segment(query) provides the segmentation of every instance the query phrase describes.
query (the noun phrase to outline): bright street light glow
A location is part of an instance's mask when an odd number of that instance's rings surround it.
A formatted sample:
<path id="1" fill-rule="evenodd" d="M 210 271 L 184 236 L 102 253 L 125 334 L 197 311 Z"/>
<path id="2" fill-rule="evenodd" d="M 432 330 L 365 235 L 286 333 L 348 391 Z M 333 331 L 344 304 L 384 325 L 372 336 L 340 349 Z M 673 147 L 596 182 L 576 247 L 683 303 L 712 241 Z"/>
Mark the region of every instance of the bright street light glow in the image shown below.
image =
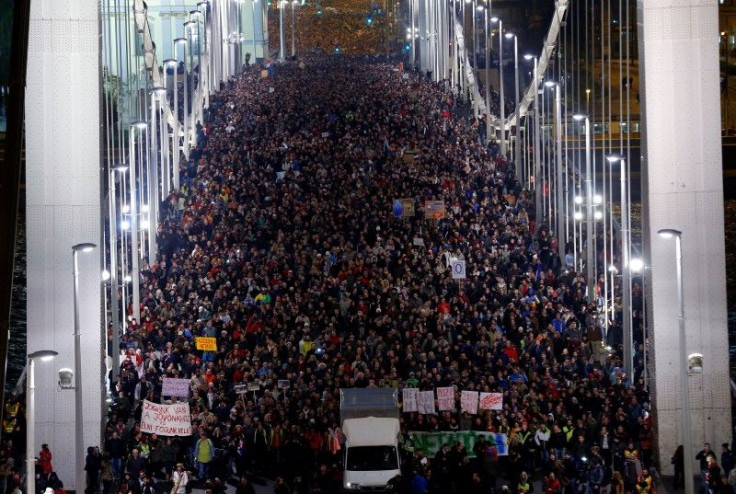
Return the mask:
<path id="1" fill-rule="evenodd" d="M 573 119 L 577 121 L 581 121 L 585 119 L 586 117 L 586 115 L 582 114 L 574 114 L 573 117 Z"/>
<path id="2" fill-rule="evenodd" d="M 124 214 L 128 214 L 130 211 L 130 206 L 126 204 L 121 207 L 121 212 Z"/>
<path id="3" fill-rule="evenodd" d="M 110 271 L 109 271 L 106 269 L 102 271 L 102 273 L 101 277 L 103 281 L 106 281 L 110 279 L 111 275 Z"/>
<path id="4" fill-rule="evenodd" d="M 631 271 L 637 273 L 642 271 L 644 267 L 644 262 L 642 259 L 638 258 L 632 258 L 629 263 L 629 267 Z"/>
<path id="5" fill-rule="evenodd" d="M 575 204 L 577 204 L 579 205 L 583 203 L 583 197 L 579 195 L 576 195 L 574 199 Z"/>
<path id="6" fill-rule="evenodd" d="M 131 225 L 130 226 L 130 222 L 127 220 L 122 220 L 121 223 L 121 229 L 125 230 L 129 230 Z"/>
<path id="7" fill-rule="evenodd" d="M 602 203 L 603 201 L 602 196 L 598 194 L 594 195 L 594 204 L 598 205 Z"/>
<path id="8" fill-rule="evenodd" d="M 604 214 L 600 211 L 595 211 L 594 215 L 594 219 L 598 220 L 602 219 L 603 215 Z"/>
<path id="9" fill-rule="evenodd" d="M 574 214 L 574 219 L 579 221 L 583 219 L 583 213 L 580 211 L 576 211 Z"/>
<path id="10" fill-rule="evenodd" d="M 679 236 L 681 235 L 681 231 L 674 229 L 660 229 L 657 233 L 663 238 L 667 239 Z"/>

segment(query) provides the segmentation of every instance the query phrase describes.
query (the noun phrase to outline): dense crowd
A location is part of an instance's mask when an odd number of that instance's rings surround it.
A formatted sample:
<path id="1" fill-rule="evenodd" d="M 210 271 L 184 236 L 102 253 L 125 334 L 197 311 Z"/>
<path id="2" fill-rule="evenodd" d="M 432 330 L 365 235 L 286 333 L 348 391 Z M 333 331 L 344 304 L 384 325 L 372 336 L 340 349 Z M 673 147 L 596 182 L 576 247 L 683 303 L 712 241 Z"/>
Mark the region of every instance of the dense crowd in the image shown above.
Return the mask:
<path id="1" fill-rule="evenodd" d="M 415 387 L 428 391 L 440 386 L 503 393 L 503 410 L 479 413 L 401 414 L 403 471 L 394 488 L 396 492 L 531 492 L 532 481 L 542 482 L 546 494 L 603 491 L 642 494 L 656 490 L 654 444 L 640 354 L 636 355 L 637 376 L 623 375 L 619 347 L 607 352 L 604 342 L 617 341 L 618 321 L 604 335 L 595 303 L 587 302 L 584 274 L 565 271 L 549 229 L 534 218 L 533 192 L 524 189 L 495 144 L 484 144 L 483 127 L 445 83 L 433 83 L 420 73 L 400 70 L 397 63 L 334 56 L 301 58 L 299 62 L 280 64 L 265 78 L 257 67 L 246 71 L 212 99 L 212 107 L 190 161 L 181 165 L 181 188 L 165 199 L 160 220 L 159 256 L 141 269 L 140 322 L 126 309 L 130 322 L 120 342 L 125 355 L 106 427 L 104 449 L 87 451 L 88 489 L 149 494 L 163 488 L 183 494 L 196 483 L 217 493 L 234 474 L 241 479 L 237 492 L 252 492 L 248 476 L 275 478 L 275 492 L 312 493 L 339 491 L 344 437 L 340 429 L 339 389 L 346 387 Z M 189 378 L 192 437 L 161 437 L 140 432 L 140 401 L 169 402 L 161 394 L 163 377 Z M 507 457 L 481 439 L 467 452 L 462 444 L 447 444 L 431 457 L 411 442 L 409 431 L 497 431 L 508 435 Z M 425 200 L 444 200 L 444 217 L 425 219 Z M 729 482 L 715 484 L 715 466 L 703 479 L 704 488 L 728 494 Z M 196 336 L 216 337 L 217 352 L 196 351 Z M 467 279 L 453 279 L 449 260 L 465 260 Z M 395 214 L 394 199 L 410 199 L 416 214 Z M 259 390 L 236 395 L 234 385 L 256 382 Z"/>

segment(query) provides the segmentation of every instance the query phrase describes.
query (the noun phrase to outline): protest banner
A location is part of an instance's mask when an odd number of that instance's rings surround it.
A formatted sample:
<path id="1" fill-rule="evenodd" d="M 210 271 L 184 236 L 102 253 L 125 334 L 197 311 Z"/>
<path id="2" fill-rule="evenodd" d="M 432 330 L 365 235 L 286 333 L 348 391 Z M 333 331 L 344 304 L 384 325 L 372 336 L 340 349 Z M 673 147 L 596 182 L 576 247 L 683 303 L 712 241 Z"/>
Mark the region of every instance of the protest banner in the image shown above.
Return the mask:
<path id="1" fill-rule="evenodd" d="M 169 405 L 163 404 L 159 404 L 144 400 L 143 405 L 140 428 L 141 432 L 155 434 L 162 436 L 192 436 L 190 408 L 188 403 L 178 403 Z"/>
<path id="2" fill-rule="evenodd" d="M 463 390 L 461 394 L 461 412 L 467 412 L 471 414 L 477 414 L 478 410 L 479 397 L 478 392 L 474 391 Z"/>
<path id="3" fill-rule="evenodd" d="M 501 410 L 503 405 L 503 393 L 488 393 L 480 392 L 480 410 Z"/>
<path id="4" fill-rule="evenodd" d="M 418 410 L 417 398 L 418 388 L 403 388 L 402 392 L 403 404 L 403 412 L 417 412 Z"/>
<path id="5" fill-rule="evenodd" d="M 393 211 L 394 217 L 399 218 L 411 218 L 415 216 L 414 198 L 399 198 L 393 200 Z"/>
<path id="6" fill-rule="evenodd" d="M 163 379 L 162 392 L 162 396 L 189 398 L 190 379 L 183 379 L 164 377 Z"/>
<path id="7" fill-rule="evenodd" d="M 410 431 L 409 435 L 413 442 L 415 449 L 422 449 L 426 456 L 433 459 L 445 442 L 451 446 L 455 444 L 459 441 L 464 445 L 469 458 L 476 457 L 473 448 L 479 437 L 483 437 L 489 443 L 488 447 L 495 448 L 499 456 L 508 456 L 508 444 L 507 435 L 502 433 L 495 433 L 479 431 L 458 431 L 436 432 L 420 432 Z"/>
<path id="8" fill-rule="evenodd" d="M 438 408 L 440 411 L 444 411 L 455 410 L 454 387 L 436 387 L 437 394 Z"/>
<path id="9" fill-rule="evenodd" d="M 436 414 L 434 399 L 434 391 L 429 391 L 422 391 L 418 392 L 418 412 L 421 414 Z"/>
<path id="10" fill-rule="evenodd" d="M 196 349 L 198 350 L 216 352 L 217 348 L 216 337 L 201 337 L 197 336 L 196 339 Z"/>

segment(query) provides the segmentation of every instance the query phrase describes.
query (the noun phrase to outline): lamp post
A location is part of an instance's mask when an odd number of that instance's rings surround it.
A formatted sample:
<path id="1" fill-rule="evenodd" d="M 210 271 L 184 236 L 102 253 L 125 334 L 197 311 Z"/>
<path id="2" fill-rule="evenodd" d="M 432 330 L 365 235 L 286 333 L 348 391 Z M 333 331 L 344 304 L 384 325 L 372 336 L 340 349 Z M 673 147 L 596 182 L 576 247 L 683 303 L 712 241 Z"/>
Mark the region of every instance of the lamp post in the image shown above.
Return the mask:
<path id="1" fill-rule="evenodd" d="M 486 0 L 488 4 L 485 6 L 484 23 L 484 36 L 485 68 L 485 89 L 486 111 L 486 143 L 490 142 L 491 136 L 491 103 L 490 80 L 490 63 L 491 37 L 489 31 L 490 9 L 490 0 Z"/>
<path id="2" fill-rule="evenodd" d="M 177 63 L 176 59 L 168 59 L 164 61 L 165 67 L 173 67 L 174 80 L 173 99 L 173 110 L 174 120 L 172 128 L 172 136 L 171 161 L 169 173 L 171 176 L 174 191 L 179 189 L 179 179 L 178 175 L 179 161 L 178 134 L 179 134 L 178 99 L 178 78 Z"/>
<path id="3" fill-rule="evenodd" d="M 140 261 L 140 253 L 141 247 L 138 240 L 139 226 L 138 211 L 140 200 L 137 187 L 138 173 L 137 165 L 136 161 L 138 154 L 137 148 L 140 144 L 141 138 L 136 143 L 136 133 L 142 135 L 146 131 L 147 125 L 144 121 L 132 122 L 129 143 L 130 175 L 129 179 L 130 187 L 130 199 L 129 208 L 131 219 L 131 239 L 130 244 L 131 258 L 132 292 L 133 304 L 132 302 L 133 316 L 136 321 L 140 321 L 139 269 Z"/>
<path id="4" fill-rule="evenodd" d="M 112 371 L 112 376 L 110 388 L 114 390 L 114 385 L 119 375 L 119 339 L 121 328 L 121 324 L 119 310 L 117 253 L 118 255 L 117 238 L 117 232 L 118 224 L 117 220 L 116 189 L 115 182 L 116 174 L 121 174 L 128 170 L 128 164 L 121 163 L 114 166 L 111 171 L 110 176 L 110 190 L 109 195 L 110 219 L 109 223 L 110 227 L 110 272 L 111 300 L 112 330 L 112 358 L 113 362 Z"/>
<path id="5" fill-rule="evenodd" d="M 295 18 L 295 10 L 299 0 L 292 0 L 291 5 L 292 5 L 291 18 L 291 56 L 295 58 L 296 50 L 296 46 L 295 41 L 296 41 Z"/>
<path id="6" fill-rule="evenodd" d="M 251 0 L 252 12 L 252 19 L 253 41 L 253 63 L 255 64 L 257 60 L 257 56 L 256 33 L 256 25 L 255 21 L 256 17 L 256 4 L 258 0 Z"/>
<path id="7" fill-rule="evenodd" d="M 675 238 L 675 246 L 678 299 L 678 320 L 680 355 L 681 401 L 682 405 L 681 412 L 683 452 L 684 460 L 684 474 L 685 494 L 693 494 L 694 488 L 693 483 L 691 421 L 690 400 L 688 384 L 688 357 L 686 349 L 686 340 L 684 306 L 684 294 L 682 264 L 682 232 L 675 229 L 661 229 L 657 232 L 663 239 Z"/>
<path id="8" fill-rule="evenodd" d="M 26 492 L 29 493 L 35 492 L 35 374 L 34 370 L 36 357 L 42 361 L 49 361 L 59 354 L 52 350 L 40 350 L 27 355 L 26 397 Z"/>
<path id="9" fill-rule="evenodd" d="M 555 229 L 557 234 L 558 246 L 558 253 L 560 260 L 564 262 L 565 248 L 566 239 L 564 233 L 564 227 L 565 221 L 563 207 L 563 201 L 564 189 L 562 167 L 562 135 L 561 114 L 561 87 L 558 83 L 551 81 L 547 81 L 544 85 L 555 90 L 555 111 L 556 171 L 556 180 L 555 194 L 556 206 L 556 222 Z"/>
<path id="10" fill-rule="evenodd" d="M 500 129 L 501 133 L 500 146 L 500 151 L 502 156 L 506 157 L 506 145 L 505 138 L 506 140 L 505 125 L 504 83 L 503 70 L 503 21 L 497 17 L 492 17 L 491 22 L 498 22 L 499 26 L 499 75 L 500 97 Z"/>
<path id="11" fill-rule="evenodd" d="M 75 367 L 74 371 L 75 387 L 75 457 L 76 464 L 75 473 L 75 489 L 79 491 L 84 488 L 84 467 L 82 458 L 84 454 L 83 441 L 84 424 L 83 419 L 82 386 L 81 343 L 79 312 L 79 287 L 78 252 L 90 252 L 97 246 L 92 243 L 82 243 L 72 246 L 73 268 L 73 297 L 74 329 Z"/>
<path id="12" fill-rule="evenodd" d="M 187 38 L 178 38 L 174 40 L 175 56 L 178 62 L 178 57 L 176 47 L 181 44 L 184 46 L 184 51 L 182 57 L 184 64 L 184 69 L 183 118 L 183 130 L 184 136 L 182 146 L 181 148 L 186 159 L 188 159 L 189 153 L 187 144 L 188 140 L 187 116 L 189 111 L 188 84 L 188 76 L 186 64 L 187 50 Z M 179 149 L 179 140 L 180 136 L 178 131 L 176 136 L 177 150 Z M 175 187 L 178 187 L 178 179 L 175 173 Z M 177 128 L 178 126 L 178 109 L 177 111 Z M 178 78 L 178 67 L 177 69 L 177 80 Z"/>
<path id="13" fill-rule="evenodd" d="M 594 260 L 594 246 L 593 217 L 593 205 L 592 201 L 593 195 L 590 128 L 590 121 L 588 115 L 577 114 L 572 117 L 578 121 L 584 120 L 585 138 L 585 180 L 586 210 L 586 229 L 587 233 L 586 266 L 588 290 L 588 300 L 593 301 L 595 297 L 595 292 L 594 288 L 595 284 Z"/>
<path id="14" fill-rule="evenodd" d="M 518 36 L 513 33 L 506 33 L 505 38 L 514 40 L 514 57 L 515 79 L 515 115 L 516 119 L 515 136 L 514 157 L 515 167 L 517 178 L 521 178 L 520 148 L 519 133 L 520 124 L 519 119 L 519 80 L 518 47 Z"/>
<path id="15" fill-rule="evenodd" d="M 633 367 L 633 332 L 632 323 L 631 290 L 630 241 L 630 230 L 628 212 L 629 206 L 627 198 L 626 185 L 626 161 L 623 157 L 617 156 L 607 156 L 609 163 L 620 162 L 621 226 L 621 251 L 622 257 L 621 262 L 623 273 L 623 288 L 622 293 L 623 311 L 622 315 L 623 327 L 623 343 L 624 367 L 629 383 L 633 384 L 634 380 Z"/>
<path id="16" fill-rule="evenodd" d="M 534 177 L 535 203 L 535 219 L 538 224 L 541 224 L 541 219 L 543 214 L 542 209 L 542 189 L 540 179 L 542 173 L 541 168 L 540 146 L 541 144 L 539 118 L 540 118 L 538 80 L 538 58 L 530 54 L 524 56 L 528 60 L 533 59 L 533 81 L 532 86 L 534 89 Z"/>
<path id="17" fill-rule="evenodd" d="M 283 10 L 287 0 L 278 0 L 279 16 L 279 62 L 283 62 L 285 59 L 284 32 L 284 19 Z"/>

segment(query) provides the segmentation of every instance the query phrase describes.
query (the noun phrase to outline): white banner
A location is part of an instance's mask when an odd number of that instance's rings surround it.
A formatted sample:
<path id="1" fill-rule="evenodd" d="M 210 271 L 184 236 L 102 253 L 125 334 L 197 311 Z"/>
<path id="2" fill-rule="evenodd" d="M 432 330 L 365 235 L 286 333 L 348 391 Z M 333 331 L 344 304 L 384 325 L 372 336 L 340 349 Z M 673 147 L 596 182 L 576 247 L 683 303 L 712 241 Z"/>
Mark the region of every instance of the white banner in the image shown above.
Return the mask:
<path id="1" fill-rule="evenodd" d="M 478 392 L 474 391 L 463 390 L 461 394 L 461 412 L 467 412 L 471 414 L 477 414 L 478 408 L 479 397 Z"/>
<path id="2" fill-rule="evenodd" d="M 168 405 L 155 403 L 144 400 L 142 413 L 140 431 L 146 433 L 154 433 L 163 436 L 188 436 L 192 435 L 191 426 L 191 418 L 189 404 L 184 402 Z"/>
<path id="3" fill-rule="evenodd" d="M 402 392 L 403 396 L 403 412 L 417 412 L 418 410 L 417 398 L 418 388 L 403 388 Z"/>
<path id="4" fill-rule="evenodd" d="M 503 393 L 488 393 L 480 392 L 480 409 L 485 410 L 501 410 L 503 403 Z"/>
<path id="5" fill-rule="evenodd" d="M 446 411 L 455 410 L 454 387 L 441 387 L 436 389 L 437 393 L 438 409 L 441 411 Z"/>
<path id="6" fill-rule="evenodd" d="M 434 399 L 434 391 L 429 391 L 420 391 L 418 394 L 418 412 L 422 414 L 436 414 Z"/>

